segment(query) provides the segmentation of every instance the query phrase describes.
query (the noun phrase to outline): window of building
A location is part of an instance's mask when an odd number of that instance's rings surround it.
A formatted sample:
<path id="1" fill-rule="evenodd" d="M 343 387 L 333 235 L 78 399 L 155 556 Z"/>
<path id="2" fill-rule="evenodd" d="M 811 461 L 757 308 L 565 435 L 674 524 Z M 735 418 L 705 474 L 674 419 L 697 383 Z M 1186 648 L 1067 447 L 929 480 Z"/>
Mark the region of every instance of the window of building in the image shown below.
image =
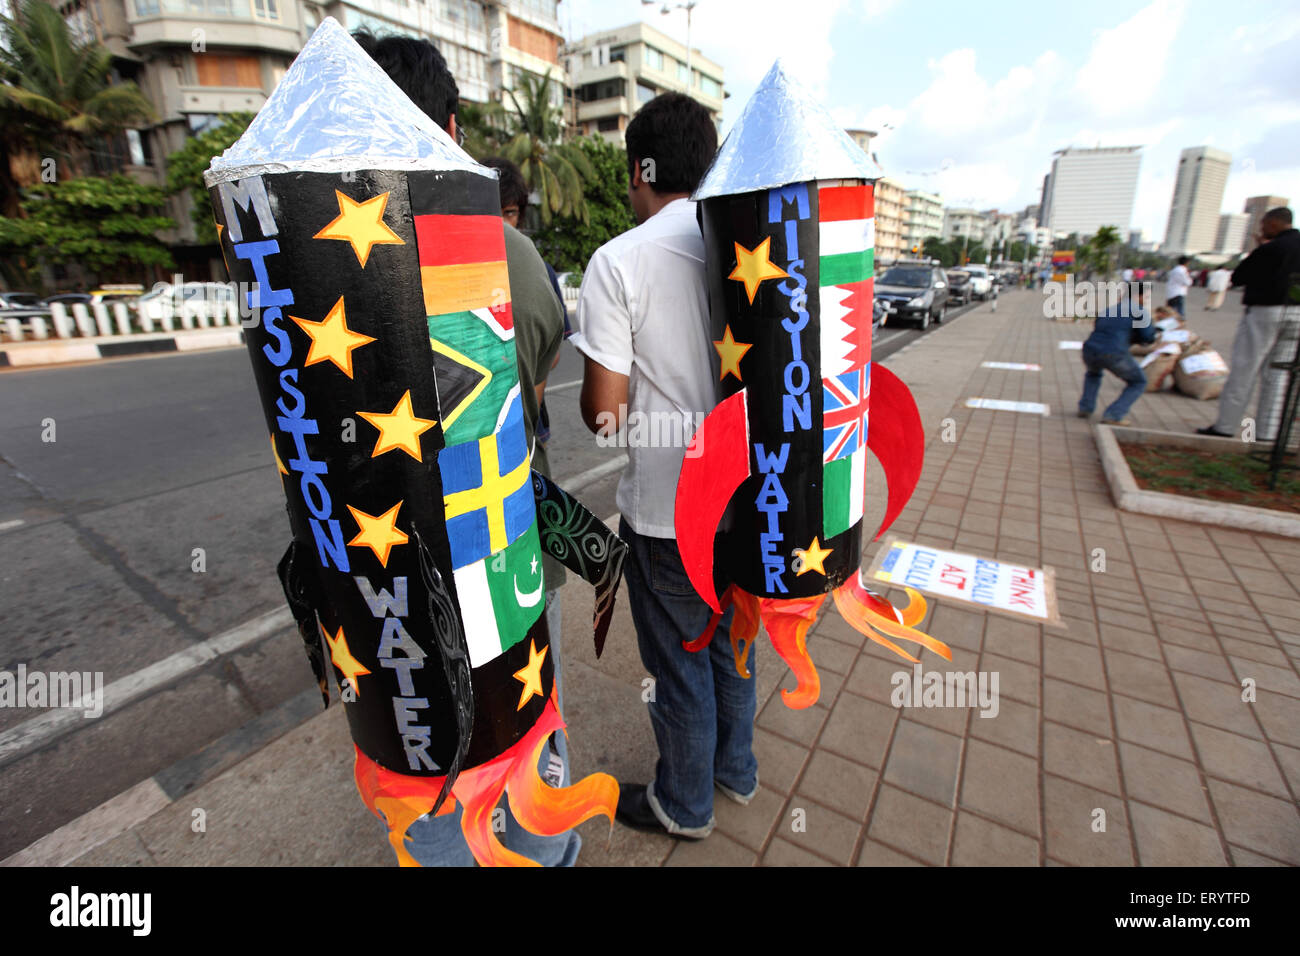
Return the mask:
<path id="1" fill-rule="evenodd" d="M 134 0 L 134 6 L 137 17 L 157 16 L 160 12 L 160 5 L 159 0 Z"/>
<path id="2" fill-rule="evenodd" d="M 650 46 L 645 46 L 645 60 L 648 67 L 659 71 L 663 71 L 664 59 L 662 52 Z"/>
<path id="3" fill-rule="evenodd" d="M 657 91 L 653 88 L 639 82 L 636 85 L 636 95 L 638 104 L 642 105 L 648 102 L 657 95 Z"/>
<path id="4" fill-rule="evenodd" d="M 253 0 L 254 12 L 256 17 L 264 19 L 278 20 L 280 17 L 277 4 L 277 0 Z"/>
<path id="5" fill-rule="evenodd" d="M 609 50 L 609 62 L 624 62 L 626 59 L 626 47 L 619 47 Z"/>
<path id="6" fill-rule="evenodd" d="M 712 98 L 721 98 L 722 92 L 721 85 L 715 80 L 700 73 L 700 89 L 703 94 Z"/>
<path id="7" fill-rule="evenodd" d="M 677 65 L 677 78 L 680 83 L 689 86 L 690 75 L 690 71 L 684 63 L 678 62 Z"/>
<path id="8" fill-rule="evenodd" d="M 194 56 L 199 86 L 262 89 L 262 82 L 260 66 L 257 56 L 217 53 L 205 53 Z"/>
<path id="9" fill-rule="evenodd" d="M 597 130 L 600 132 L 611 132 L 619 130 L 619 121 L 618 117 L 600 118 L 597 123 Z"/>

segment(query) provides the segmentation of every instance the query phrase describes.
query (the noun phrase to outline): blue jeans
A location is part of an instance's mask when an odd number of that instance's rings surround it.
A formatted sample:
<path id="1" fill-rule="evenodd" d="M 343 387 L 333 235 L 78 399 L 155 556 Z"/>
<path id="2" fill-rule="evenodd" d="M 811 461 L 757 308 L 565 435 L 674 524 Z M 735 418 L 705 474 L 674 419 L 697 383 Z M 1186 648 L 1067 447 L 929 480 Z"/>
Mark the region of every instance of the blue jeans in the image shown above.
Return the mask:
<path id="1" fill-rule="evenodd" d="M 458 805 L 452 813 L 437 817 L 423 817 L 408 828 L 408 851 L 424 867 L 476 866 L 461 829 L 462 808 Z M 581 836 L 574 830 L 552 837 L 533 834 L 516 821 L 509 807 L 507 798 L 503 798 L 499 806 L 504 810 L 504 832 L 499 839 L 507 848 L 547 866 L 573 866 L 581 847 Z M 546 610 L 557 697 L 563 714 L 561 651 L 561 601 L 557 590 L 546 593 Z M 552 746 L 545 747 L 539 760 L 538 773 L 552 786 L 569 786 L 569 772 L 565 736 L 562 731 L 553 735 L 559 760 L 551 767 Z"/>
<path id="2" fill-rule="evenodd" d="M 1166 304 L 1177 312 L 1181 318 L 1186 319 L 1185 308 L 1185 296 L 1176 296 L 1168 299 Z"/>
<path id="3" fill-rule="evenodd" d="M 1103 413 L 1106 420 L 1121 420 L 1145 391 L 1147 382 L 1145 374 L 1133 357 L 1127 353 L 1102 354 L 1085 348 L 1082 353 L 1083 360 L 1086 370 L 1082 395 L 1079 402 L 1079 410 L 1090 414 L 1095 408 L 1104 370 L 1109 370 L 1128 384 L 1117 398 Z"/>
<path id="4" fill-rule="evenodd" d="M 674 540 L 641 536 L 623 520 L 618 533 L 631 549 L 623 571 L 642 662 L 653 681 L 649 714 L 660 753 L 648 792 L 650 805 L 668 831 L 703 837 L 713 829 L 714 781 L 740 795 L 752 794 L 757 786 L 757 761 L 752 748 L 756 705 L 755 652 L 751 649 L 748 660 L 749 680 L 738 676 L 728 633 L 734 611 L 725 613 L 708 648 L 692 654 L 681 643 L 699 637 L 713 613 L 690 584 Z"/>

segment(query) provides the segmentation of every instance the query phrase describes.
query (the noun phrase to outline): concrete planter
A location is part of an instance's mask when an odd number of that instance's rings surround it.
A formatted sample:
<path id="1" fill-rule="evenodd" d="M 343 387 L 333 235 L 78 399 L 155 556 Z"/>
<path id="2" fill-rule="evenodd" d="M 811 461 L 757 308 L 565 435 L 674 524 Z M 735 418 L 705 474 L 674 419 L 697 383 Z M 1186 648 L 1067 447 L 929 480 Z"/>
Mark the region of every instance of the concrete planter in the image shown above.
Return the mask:
<path id="1" fill-rule="evenodd" d="M 1175 494 L 1141 489 L 1137 484 L 1119 445 L 1119 441 L 1196 450 L 1211 450 L 1223 452 L 1240 452 L 1246 450 L 1246 445 L 1236 439 L 1101 425 L 1094 425 L 1094 433 L 1106 477 L 1115 503 L 1119 510 L 1159 517 L 1164 517 L 1248 531 L 1300 538 L 1300 515 L 1233 503 L 1217 502 Z M 1271 443 L 1258 443 L 1249 450 L 1262 450 L 1271 447 Z"/>

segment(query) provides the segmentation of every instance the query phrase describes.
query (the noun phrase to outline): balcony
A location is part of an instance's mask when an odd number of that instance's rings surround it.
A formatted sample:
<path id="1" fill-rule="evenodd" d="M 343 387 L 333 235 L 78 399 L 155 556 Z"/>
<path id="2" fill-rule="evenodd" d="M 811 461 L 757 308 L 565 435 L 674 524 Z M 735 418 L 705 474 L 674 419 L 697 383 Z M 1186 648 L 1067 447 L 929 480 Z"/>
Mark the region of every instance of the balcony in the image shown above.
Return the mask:
<path id="1" fill-rule="evenodd" d="M 578 121 L 581 122 L 619 115 L 630 115 L 627 96 L 619 96 L 578 104 Z"/>
<path id="2" fill-rule="evenodd" d="M 584 66 L 570 77 L 571 85 L 576 88 L 588 84 L 617 79 L 624 80 L 629 76 L 626 61 L 617 61 L 599 66 Z"/>
<path id="3" fill-rule="evenodd" d="M 127 0 L 128 20 L 133 31 L 127 46 L 134 52 L 150 47 L 183 45 L 191 48 L 196 39 L 194 30 L 203 29 L 203 43 L 212 47 L 241 47 L 274 51 L 295 55 L 301 48 L 296 9 L 285 0 Z"/>
<path id="4" fill-rule="evenodd" d="M 240 111 L 257 112 L 266 101 L 267 95 L 259 89 L 189 85 L 183 85 L 179 88 L 179 103 L 178 112 L 183 114 L 196 113 L 219 114 Z"/>

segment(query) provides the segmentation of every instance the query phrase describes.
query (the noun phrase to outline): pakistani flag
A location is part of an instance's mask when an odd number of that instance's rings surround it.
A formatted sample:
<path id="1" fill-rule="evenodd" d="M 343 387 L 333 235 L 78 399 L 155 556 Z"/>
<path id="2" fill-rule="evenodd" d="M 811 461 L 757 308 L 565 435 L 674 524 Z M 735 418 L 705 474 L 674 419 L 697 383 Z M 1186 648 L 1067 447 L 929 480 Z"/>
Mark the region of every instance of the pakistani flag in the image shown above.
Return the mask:
<path id="1" fill-rule="evenodd" d="M 525 638 L 530 628 L 544 609 L 545 593 L 537 525 L 535 521 L 528 529 L 502 551 L 453 572 L 466 634 L 472 668 L 479 668 Z"/>

